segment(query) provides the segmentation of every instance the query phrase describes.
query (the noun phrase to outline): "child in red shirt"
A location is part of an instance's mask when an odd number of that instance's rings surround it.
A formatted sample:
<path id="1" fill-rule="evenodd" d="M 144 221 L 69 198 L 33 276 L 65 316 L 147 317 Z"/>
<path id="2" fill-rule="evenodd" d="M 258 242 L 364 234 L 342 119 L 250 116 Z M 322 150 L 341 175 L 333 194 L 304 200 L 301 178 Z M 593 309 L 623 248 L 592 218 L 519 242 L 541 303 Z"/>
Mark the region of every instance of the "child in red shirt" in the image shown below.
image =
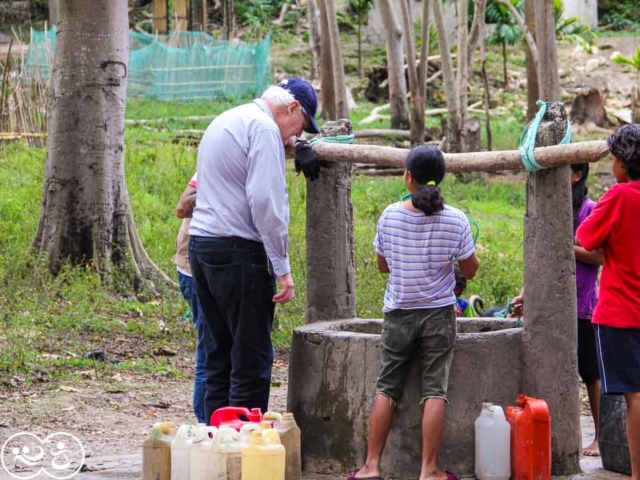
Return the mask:
<path id="1" fill-rule="evenodd" d="M 604 262 L 600 286 L 600 294 L 592 320 L 594 326 L 602 389 L 603 394 L 624 394 L 627 406 L 627 432 L 632 468 L 632 480 L 640 480 L 640 217 L 640 125 L 626 125 L 615 131 L 608 140 L 612 170 L 618 183 L 603 195 L 591 214 L 577 229 L 577 242 L 588 251 L 604 249 Z"/>

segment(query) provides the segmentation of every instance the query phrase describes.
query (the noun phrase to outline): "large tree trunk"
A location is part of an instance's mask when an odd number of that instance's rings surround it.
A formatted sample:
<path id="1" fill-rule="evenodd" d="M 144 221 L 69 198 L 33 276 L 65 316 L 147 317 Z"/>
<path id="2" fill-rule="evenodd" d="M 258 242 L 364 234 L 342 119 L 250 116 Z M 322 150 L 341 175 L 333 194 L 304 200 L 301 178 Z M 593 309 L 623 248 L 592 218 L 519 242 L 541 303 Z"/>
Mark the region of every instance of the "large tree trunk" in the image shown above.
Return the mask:
<path id="1" fill-rule="evenodd" d="M 424 123 L 425 109 L 423 89 L 418 80 L 418 73 L 416 63 L 416 50 L 413 32 L 413 23 L 411 15 L 410 6 L 407 0 L 400 0 L 401 11 L 403 27 L 405 33 L 404 37 L 405 53 L 410 87 L 411 99 L 411 120 L 410 124 L 411 138 L 411 143 L 414 145 L 420 144 L 424 142 L 424 134 L 425 128 Z"/>
<path id="2" fill-rule="evenodd" d="M 49 21 L 50 27 L 58 24 L 60 13 L 60 0 L 49 0 L 48 4 L 49 14 Z"/>
<path id="3" fill-rule="evenodd" d="M 311 66 L 311 80 L 319 77 L 321 70 L 321 33 L 320 12 L 318 8 L 317 0 L 307 0 L 307 17 L 309 25 L 309 45 L 312 53 Z"/>
<path id="4" fill-rule="evenodd" d="M 124 118 L 126 99 L 128 53 L 128 13 L 126 0 L 103 2 L 96 0 L 65 0 L 61 5 L 56 51 L 51 81 L 51 105 L 47 144 L 47 155 L 40 221 L 33 247 L 47 255 L 51 273 L 57 273 L 66 260 L 75 265 L 87 265 L 100 272 L 107 284 L 114 269 L 132 275 L 135 287 L 140 287 L 142 279 L 168 279 L 149 259 L 141 244 L 134 224 L 125 182 L 124 165 Z"/>
<path id="5" fill-rule="evenodd" d="M 383 23 L 387 53 L 389 96 L 391 115 L 391 129 L 406 129 L 409 125 L 409 117 L 407 99 L 407 89 L 405 81 L 403 53 L 402 39 L 403 33 L 402 28 L 393 6 L 393 2 L 389 0 L 379 0 L 379 5 L 381 16 L 385 21 Z"/>
<path id="6" fill-rule="evenodd" d="M 235 34 L 235 11 L 234 4 L 235 0 L 222 0 L 223 25 L 222 36 L 222 40 L 229 40 L 233 38 Z"/>
<path id="7" fill-rule="evenodd" d="M 434 1 L 433 5 L 434 21 L 438 37 L 442 64 L 443 78 L 449 116 L 447 124 L 447 143 L 449 152 L 457 153 L 461 151 L 460 134 L 461 129 L 460 112 L 460 99 L 456 92 L 456 78 L 454 72 L 449 45 L 442 4 L 440 1 Z"/>
<path id="8" fill-rule="evenodd" d="M 532 120 L 535 116 L 537 109 L 536 103 L 540 96 L 539 93 L 538 70 L 537 60 L 534 57 L 529 44 L 527 44 L 526 55 L 527 92 L 527 121 Z M 525 22 L 530 32 L 535 32 L 535 0 L 525 0 Z"/>

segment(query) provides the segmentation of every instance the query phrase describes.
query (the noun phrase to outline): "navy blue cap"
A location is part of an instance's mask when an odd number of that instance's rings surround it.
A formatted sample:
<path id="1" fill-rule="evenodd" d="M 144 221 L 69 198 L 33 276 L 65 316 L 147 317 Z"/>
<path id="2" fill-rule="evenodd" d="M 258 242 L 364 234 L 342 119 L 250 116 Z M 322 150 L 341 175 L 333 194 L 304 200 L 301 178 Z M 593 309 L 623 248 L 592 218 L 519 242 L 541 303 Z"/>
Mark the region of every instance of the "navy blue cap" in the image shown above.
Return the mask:
<path id="1" fill-rule="evenodd" d="M 310 125 L 304 130 L 309 133 L 316 134 L 320 133 L 318 125 L 315 119 L 318 103 L 316 92 L 310 83 L 296 77 L 283 80 L 279 85 L 279 86 L 290 92 L 301 105 L 305 111 Z"/>

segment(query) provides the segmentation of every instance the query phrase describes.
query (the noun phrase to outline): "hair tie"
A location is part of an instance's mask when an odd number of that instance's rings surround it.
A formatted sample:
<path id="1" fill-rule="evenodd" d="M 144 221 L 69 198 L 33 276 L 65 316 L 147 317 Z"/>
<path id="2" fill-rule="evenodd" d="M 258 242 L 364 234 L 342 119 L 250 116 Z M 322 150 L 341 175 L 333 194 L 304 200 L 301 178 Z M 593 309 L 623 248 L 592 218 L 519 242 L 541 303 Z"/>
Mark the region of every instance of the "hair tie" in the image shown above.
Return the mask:
<path id="1" fill-rule="evenodd" d="M 429 186 L 435 186 L 436 184 L 436 182 L 432 180 L 433 181 L 428 181 L 427 184 Z"/>

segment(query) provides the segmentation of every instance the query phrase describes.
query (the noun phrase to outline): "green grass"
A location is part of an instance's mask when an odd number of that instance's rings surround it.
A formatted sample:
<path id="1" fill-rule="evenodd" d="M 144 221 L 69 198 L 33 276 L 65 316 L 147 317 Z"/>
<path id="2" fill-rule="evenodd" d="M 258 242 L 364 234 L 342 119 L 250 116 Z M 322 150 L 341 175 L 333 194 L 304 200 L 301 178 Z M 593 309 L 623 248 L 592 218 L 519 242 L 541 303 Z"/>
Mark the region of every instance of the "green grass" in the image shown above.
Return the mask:
<path id="1" fill-rule="evenodd" d="M 47 379 L 60 379 L 91 367 L 104 375 L 117 371 L 162 371 L 169 375 L 182 375 L 178 360 L 154 357 L 153 351 L 161 345 L 173 346 L 185 354 L 193 348 L 194 332 L 191 324 L 183 319 L 187 306 L 176 290 L 165 288 L 158 297 L 149 301 L 115 294 L 101 287 L 99 277 L 92 270 L 67 267 L 55 278 L 48 275 L 44 258 L 35 258 L 29 248 L 38 223 L 45 153 L 43 149 L 31 149 L 21 144 L 13 144 L 0 159 L 0 286 L 0 376 L 8 382 L 12 375 L 24 376 L 27 381 L 36 381 L 46 372 Z M 179 221 L 172 212 L 181 192 L 195 169 L 196 144 L 173 140 L 171 132 L 157 132 L 131 127 L 126 132 L 126 174 L 134 215 L 140 236 L 151 258 L 169 275 L 175 276 L 175 269 L 171 262 Z M 486 183 L 479 179 L 464 183 L 451 176 L 442 184 L 446 201 L 465 212 L 480 225 L 479 254 L 482 265 L 477 279 L 469 283 L 468 292 L 483 295 L 487 304 L 501 303 L 517 292 L 522 280 L 522 217 L 524 206 L 524 188 L 522 184 Z M 355 176 L 352 194 L 355 213 L 357 312 L 360 317 L 379 317 L 386 278 L 376 271 L 372 243 L 378 217 L 384 208 L 405 195 L 402 179 Z M 292 329 L 304 323 L 305 289 L 305 181 L 288 171 L 288 180 L 291 209 L 290 252 L 298 296 L 292 303 L 278 308 L 279 329 L 273 334 L 278 348 L 289 345 Z M 195 104 L 187 102 L 175 105 L 137 101 L 129 101 L 128 118 L 160 118 L 165 115 L 187 116 L 222 112 L 229 104 Z M 82 359 L 82 354 L 99 347 L 122 360 L 119 364 L 101 363 Z M 354 122 L 367 115 L 373 105 L 365 104 L 352 115 Z M 376 127 L 388 127 L 388 122 L 380 122 Z M 511 127 L 505 124 L 504 131 L 510 132 Z M 177 127 L 186 128 L 180 120 Z"/>

